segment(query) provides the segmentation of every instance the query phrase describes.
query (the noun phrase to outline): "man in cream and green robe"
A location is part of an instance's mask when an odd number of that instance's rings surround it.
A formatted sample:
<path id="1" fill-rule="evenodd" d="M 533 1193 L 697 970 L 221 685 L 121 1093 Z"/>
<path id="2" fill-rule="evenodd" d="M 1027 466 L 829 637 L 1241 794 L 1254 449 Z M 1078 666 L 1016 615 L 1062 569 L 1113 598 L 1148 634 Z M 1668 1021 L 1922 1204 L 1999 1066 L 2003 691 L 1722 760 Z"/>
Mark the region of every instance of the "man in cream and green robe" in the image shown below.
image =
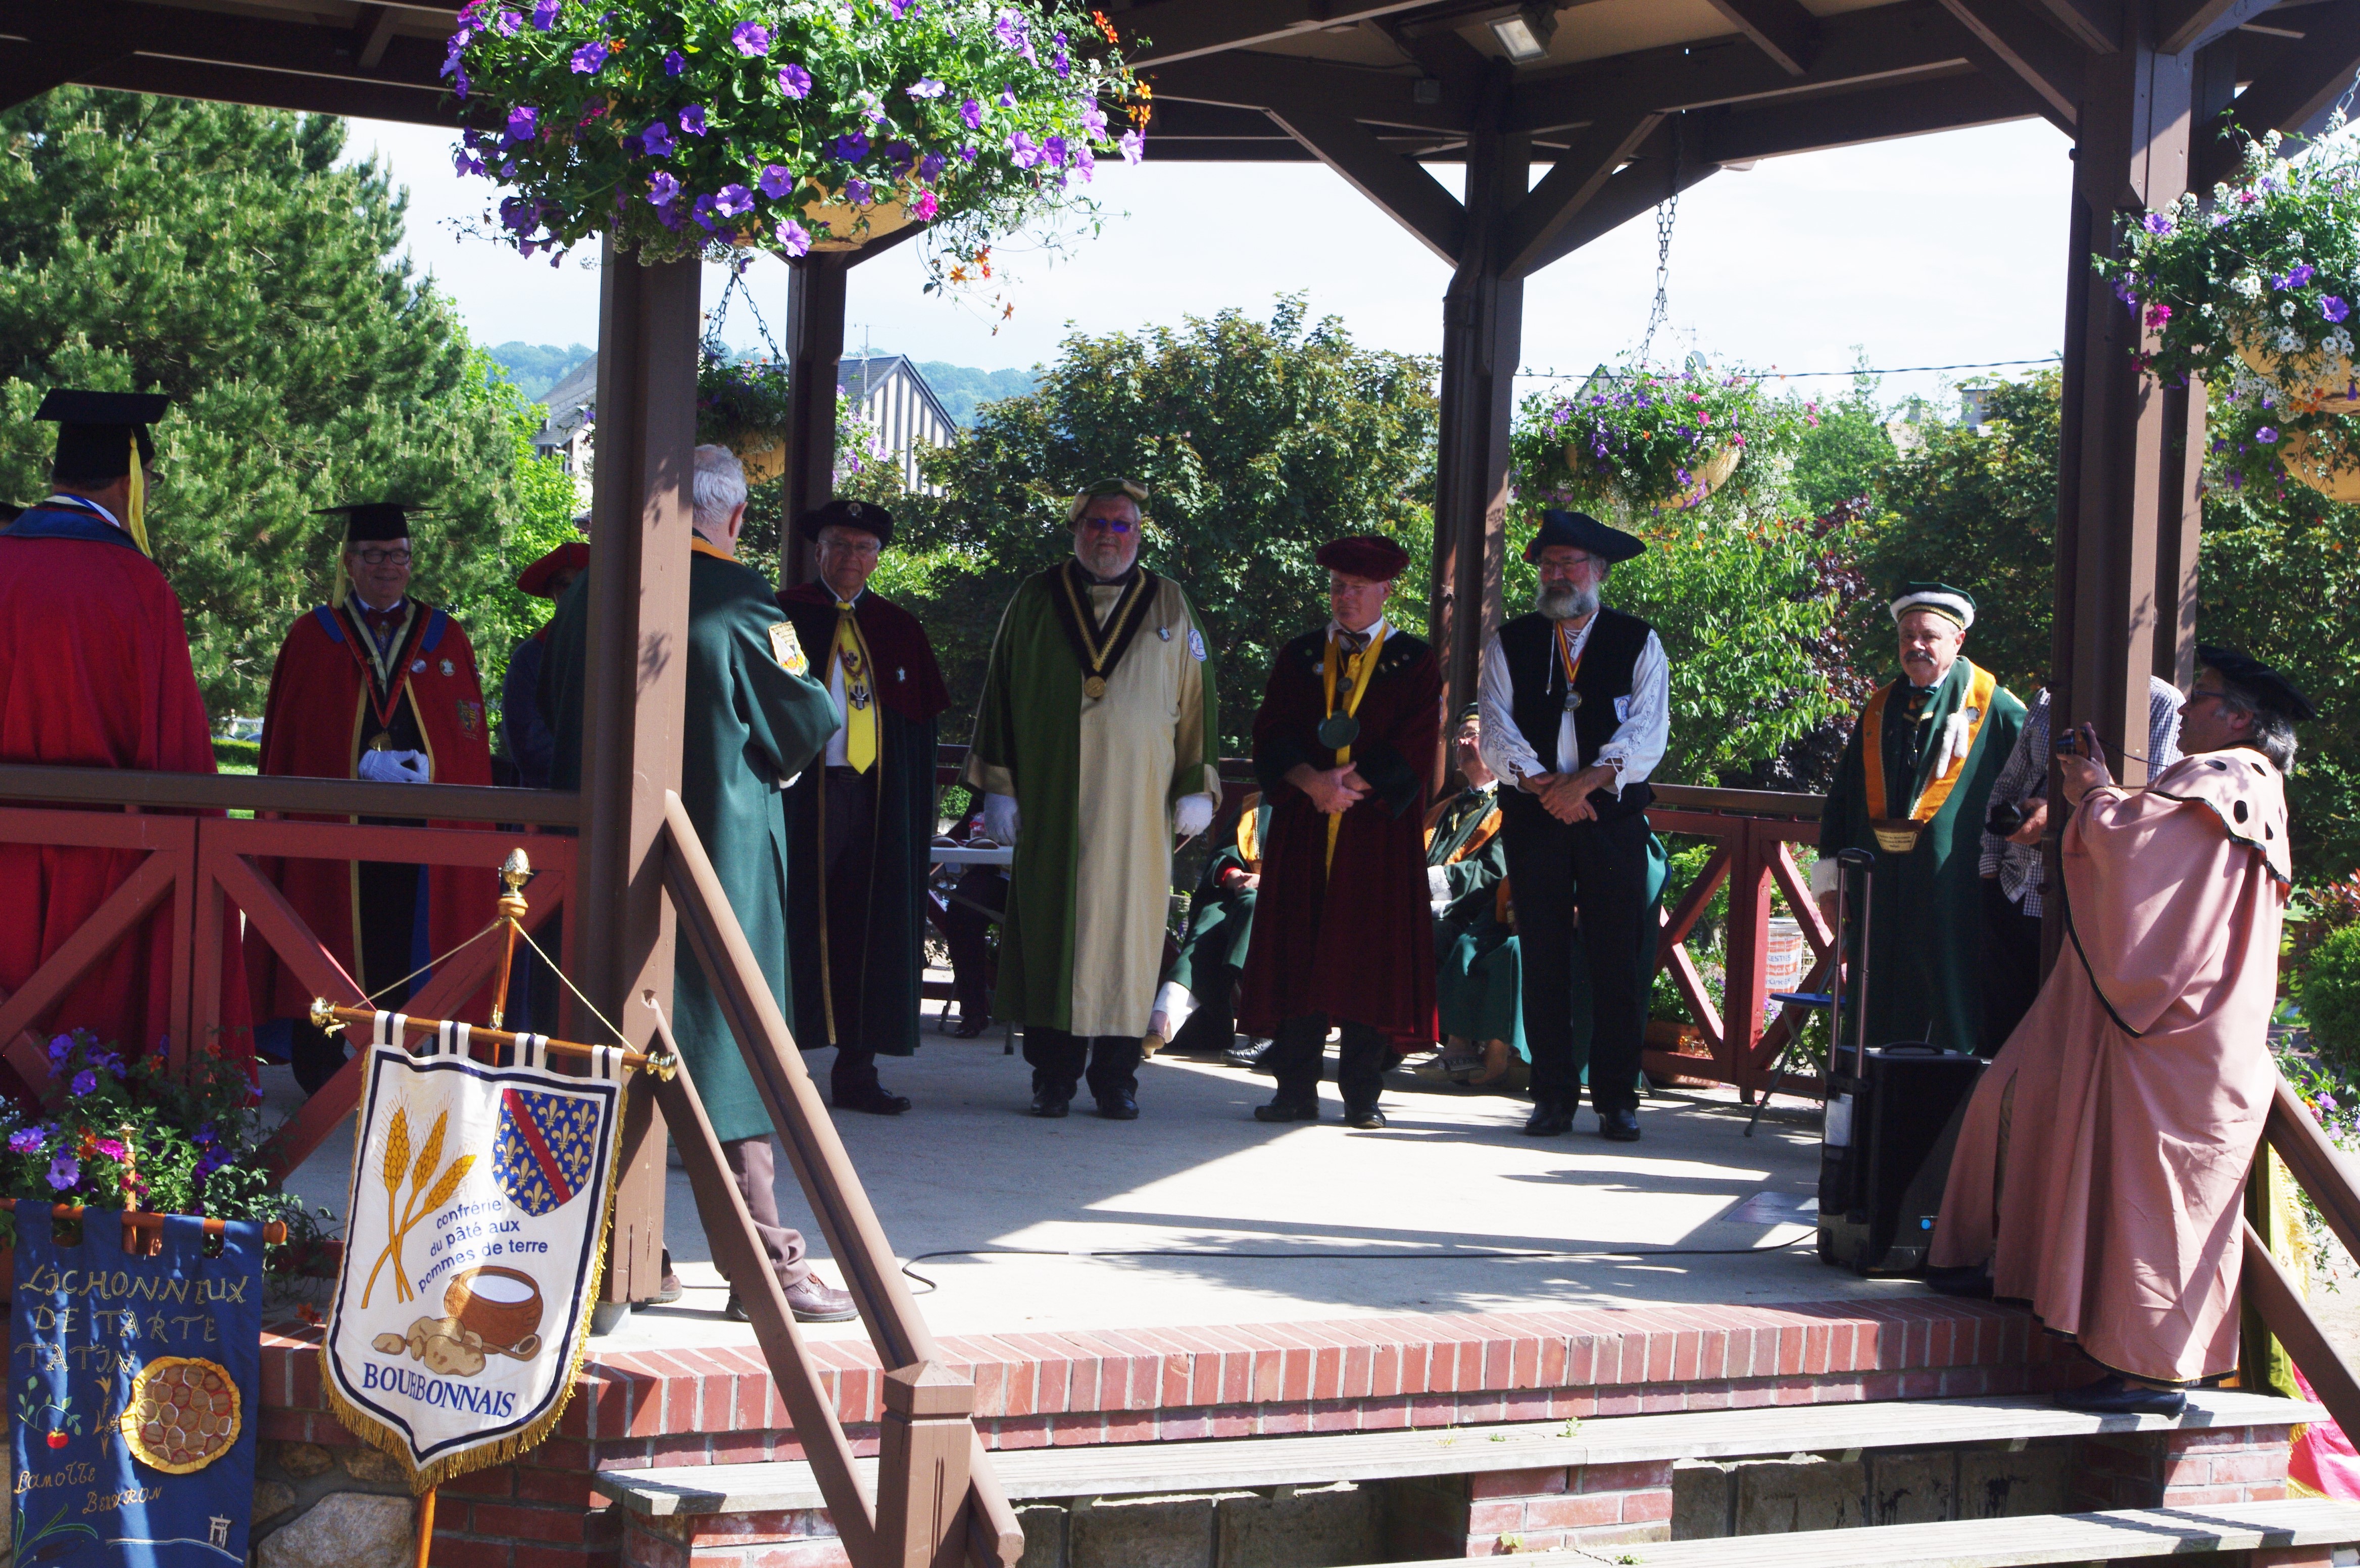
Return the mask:
<path id="1" fill-rule="evenodd" d="M 1922 1041 L 1950 1051 L 1972 1052 L 1982 1045 L 1980 837 L 1994 781 L 2014 746 L 2027 712 L 2021 703 L 1961 652 L 1976 608 L 1967 593 L 1939 583 L 1910 583 L 1888 604 L 1898 631 L 1902 674 L 1873 696 L 1848 741 L 1824 808 L 1813 887 L 1823 910 L 1832 916 L 1838 852 L 1855 846 L 1874 854 L 1872 931 L 1866 966 L 1852 985 L 1865 985 L 1867 1039 L 1871 1046 Z"/>
<path id="2" fill-rule="evenodd" d="M 1033 1114 L 1063 1117 L 1085 1072 L 1102 1116 L 1136 1118 L 1136 1072 L 1161 966 L 1175 839 L 1208 828 L 1219 796 L 1216 696 L 1206 636 L 1184 591 L 1137 563 L 1145 489 L 1119 479 L 1087 489 L 1071 506 L 1074 556 L 1024 581 L 1004 612 L 990 657 L 967 766 L 966 782 L 985 793 L 985 832 L 1015 849 L 993 1010 L 997 1019 L 1023 1025 L 1025 1057 L 1033 1069 Z"/>

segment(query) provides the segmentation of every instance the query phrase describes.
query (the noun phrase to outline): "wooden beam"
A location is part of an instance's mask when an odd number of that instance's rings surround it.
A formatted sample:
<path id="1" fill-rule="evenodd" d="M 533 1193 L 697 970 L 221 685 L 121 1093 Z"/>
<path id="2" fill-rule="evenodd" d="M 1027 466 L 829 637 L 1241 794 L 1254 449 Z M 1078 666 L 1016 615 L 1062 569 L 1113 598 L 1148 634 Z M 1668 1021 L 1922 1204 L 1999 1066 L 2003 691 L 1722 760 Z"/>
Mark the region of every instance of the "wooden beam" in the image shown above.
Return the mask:
<path id="1" fill-rule="evenodd" d="M 1268 110 L 1270 117 L 1446 262 L 1457 266 L 1467 241 L 1467 209 L 1426 170 L 1387 148 L 1351 117 L 1314 101 Z"/>
<path id="2" fill-rule="evenodd" d="M 2232 31 L 2274 7 L 2279 0 L 2158 0 L 2158 45 L 2159 51 L 2175 55 L 2200 47 Z"/>
<path id="3" fill-rule="evenodd" d="M 1154 0 L 1109 16 L 1122 37 L 1126 54 L 1134 67 L 1251 47 L 1421 8 L 1429 0 L 1256 0 L 1242 5 L 1234 0 Z"/>
<path id="4" fill-rule="evenodd" d="M 1818 20 L 1796 0 L 1709 0 L 1713 8 L 1783 71 L 1798 77 L 1806 73 L 1817 49 Z"/>
<path id="5" fill-rule="evenodd" d="M 2045 15 L 2080 46 L 2092 53 L 2112 53 L 2123 47 L 2125 6 L 2136 0 L 2038 0 Z"/>
<path id="6" fill-rule="evenodd" d="M 1465 135 L 1473 123 L 1474 103 L 1469 92 L 1445 92 L 1437 103 L 1421 105 L 1415 97 L 1418 78 L 1411 74 L 1300 58 L 1240 51 L 1160 66 L 1146 74 L 1158 105 L 1169 101 L 1262 111 L 1309 104 L 1327 113 L 1378 124 Z"/>
<path id="7" fill-rule="evenodd" d="M 1721 165 L 2020 119 L 2033 113 L 2019 83 L 1969 71 L 1950 76 L 1790 104 L 1733 109 L 1705 118 L 1695 129 L 1700 161 Z"/>
<path id="8" fill-rule="evenodd" d="M 2276 1259 L 2248 1221 L 2241 1219 L 2242 1263 L 2240 1288 L 2257 1311 L 2271 1334 L 2278 1338 L 2310 1384 L 2318 1400 L 2345 1430 L 2360 1419 L 2360 1385 L 2311 1314 L 2296 1284 Z"/>
<path id="9" fill-rule="evenodd" d="M 158 95 L 455 128 L 460 125 L 459 105 L 439 86 L 433 88 L 132 55 L 77 74 L 71 79 L 82 85 Z"/>
<path id="10" fill-rule="evenodd" d="M 432 38 L 405 35 L 389 37 L 379 70 L 364 70 L 359 62 L 360 47 L 349 27 L 283 21 L 132 0 L 76 0 L 69 6 L 45 0 L 0 0 L 0 33 L 60 45 L 104 35 L 147 56 L 191 63 L 260 69 L 321 77 L 402 82 L 440 92 L 443 46 Z"/>
<path id="11" fill-rule="evenodd" d="M 24 43 L 0 47 L 0 109 L 13 107 L 76 80 L 86 71 L 106 64 L 119 57 L 125 48 L 121 40 L 88 38 L 71 45 Z"/>
<path id="12" fill-rule="evenodd" d="M 1525 277 L 1568 224 L 1664 122 L 1665 115 L 1653 110 L 1602 111 L 1599 119 L 1508 214 L 1502 247 L 1502 270 L 1510 276 Z"/>
<path id="13" fill-rule="evenodd" d="M 2228 112 L 2233 122 L 2257 137 L 2270 129 L 2297 133 L 2329 109 L 2351 84 L 2360 65 L 2360 5 L 2349 3 L 2311 8 L 2302 14 L 2306 29 L 2300 46 L 2286 50 L 2234 100 Z M 2207 131 L 2199 137 L 2197 188 L 2206 189 L 2234 168 L 2238 149 Z"/>
<path id="14" fill-rule="evenodd" d="M 355 62 L 364 71 L 374 71 L 378 69 L 393 38 L 399 15 L 391 5 L 381 5 L 362 9 L 362 23 L 355 27 L 355 37 L 360 41 Z M 367 15 L 372 9 L 375 14 L 373 19 Z"/>
<path id="15" fill-rule="evenodd" d="M 1666 141 L 1660 130 L 1646 155 L 1633 161 L 1607 181 L 1598 192 L 1569 218 L 1550 242 L 1536 247 L 1528 258 L 1527 276 L 1543 269 L 1716 172 L 1720 165 L 1692 158 L 1681 160 L 1675 174 L 1672 159 L 1656 151 Z"/>
<path id="16" fill-rule="evenodd" d="M 2083 84 L 2085 52 L 2045 18 L 2029 13 L 2018 0 L 1940 0 L 1944 6 L 1985 50 L 2039 97 L 2053 122 L 2069 130 L 2078 123 Z"/>

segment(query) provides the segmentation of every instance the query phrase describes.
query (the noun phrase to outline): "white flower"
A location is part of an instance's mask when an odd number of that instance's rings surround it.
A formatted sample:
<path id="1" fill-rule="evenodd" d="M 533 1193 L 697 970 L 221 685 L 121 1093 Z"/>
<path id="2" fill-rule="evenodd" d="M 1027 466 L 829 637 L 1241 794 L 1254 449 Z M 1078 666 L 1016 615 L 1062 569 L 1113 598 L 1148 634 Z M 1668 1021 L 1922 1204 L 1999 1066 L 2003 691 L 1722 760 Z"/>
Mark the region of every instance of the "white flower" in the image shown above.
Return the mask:
<path id="1" fill-rule="evenodd" d="M 2305 247 L 2305 236 L 2300 231 L 2290 232 L 2287 236 L 2287 244 L 2295 250 L 2300 251 Z"/>
<path id="2" fill-rule="evenodd" d="M 2295 313 L 2295 302 L 2291 300 L 2281 302 L 2279 310 L 2282 319 L 2290 320 Z"/>
<path id="3" fill-rule="evenodd" d="M 2232 282 L 2232 289 L 2242 297 L 2251 300 L 2259 298 L 2263 291 L 2262 280 L 2256 273 L 2248 272 L 2236 277 Z"/>
<path id="4" fill-rule="evenodd" d="M 2209 318 L 2215 315 L 2215 307 L 2210 303 L 2206 303 L 2199 307 L 2200 315 Z"/>
<path id="5" fill-rule="evenodd" d="M 2275 346 L 2278 352 L 2291 354 L 2303 352 L 2307 345 L 2301 335 L 2290 329 L 2280 332 L 2276 340 Z"/>

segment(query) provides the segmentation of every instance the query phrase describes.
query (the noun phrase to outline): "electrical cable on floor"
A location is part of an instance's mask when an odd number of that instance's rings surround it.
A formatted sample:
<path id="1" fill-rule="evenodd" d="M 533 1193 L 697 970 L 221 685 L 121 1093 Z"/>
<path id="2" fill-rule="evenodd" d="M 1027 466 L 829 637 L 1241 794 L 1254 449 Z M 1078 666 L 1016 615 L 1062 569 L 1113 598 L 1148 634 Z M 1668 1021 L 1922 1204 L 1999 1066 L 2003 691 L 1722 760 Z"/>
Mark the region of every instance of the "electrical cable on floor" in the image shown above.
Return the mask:
<path id="1" fill-rule="evenodd" d="M 1785 1244 L 1728 1248 L 1669 1248 L 1537 1250 L 1471 1250 L 1405 1253 L 1309 1251 L 1236 1251 L 1199 1248 L 1051 1248 L 989 1247 L 936 1250 L 915 1255 L 901 1264 L 901 1273 L 924 1286 L 922 1295 L 938 1288 L 938 1281 L 917 1271 L 915 1265 L 941 1257 L 1027 1256 L 1076 1258 L 1120 1257 L 1185 1257 L 1229 1259 L 1404 1263 L 1490 1260 L 1574 1260 L 1695 1256 L 1771 1255 L 1817 1245 L 1814 1237 Z"/>

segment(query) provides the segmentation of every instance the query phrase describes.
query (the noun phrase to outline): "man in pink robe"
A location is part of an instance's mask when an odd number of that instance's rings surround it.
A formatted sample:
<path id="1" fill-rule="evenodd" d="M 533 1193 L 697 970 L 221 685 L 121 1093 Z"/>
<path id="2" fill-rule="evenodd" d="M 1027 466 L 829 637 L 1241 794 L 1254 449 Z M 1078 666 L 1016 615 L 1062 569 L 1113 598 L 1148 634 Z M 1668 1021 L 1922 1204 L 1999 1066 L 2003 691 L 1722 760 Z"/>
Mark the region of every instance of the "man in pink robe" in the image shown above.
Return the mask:
<path id="1" fill-rule="evenodd" d="M 1963 1124 L 1929 1254 L 1942 1288 L 2028 1301 L 2047 1328 L 2073 1338 L 2108 1376 L 2057 1398 L 2072 1408 L 2178 1414 L 2184 1385 L 2235 1367 L 2243 1187 L 2261 1136 L 2278 1076 L 2267 1043 L 2283 907 L 2290 876 L 2283 776 L 2293 756 L 2292 721 L 2311 717 L 2311 704 L 2277 673 L 2240 653 L 2209 647 L 2182 713 L 2182 760 L 2139 790 L 2114 785 L 2087 725 L 2076 753 L 2060 756 L 2064 798 L 2074 809 L 2063 837 L 2061 862 L 2070 938 L 2032 1008 L 1982 1078 Z M 1988 1265 L 1988 1285 L 1961 1289 L 1980 1265 Z"/>

